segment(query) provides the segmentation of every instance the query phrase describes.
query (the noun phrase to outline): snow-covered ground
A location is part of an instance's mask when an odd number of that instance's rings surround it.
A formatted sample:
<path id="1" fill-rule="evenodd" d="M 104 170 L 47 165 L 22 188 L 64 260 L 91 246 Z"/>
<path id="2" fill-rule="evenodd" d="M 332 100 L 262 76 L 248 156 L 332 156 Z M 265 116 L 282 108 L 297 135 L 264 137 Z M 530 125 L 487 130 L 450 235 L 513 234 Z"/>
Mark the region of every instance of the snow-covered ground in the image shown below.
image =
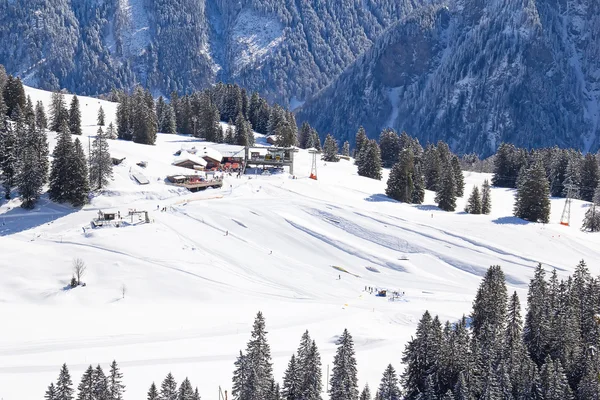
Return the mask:
<path id="1" fill-rule="evenodd" d="M 400 370 L 400 356 L 424 309 L 452 321 L 469 312 L 474 293 L 487 267 L 499 263 L 506 273 L 510 290 L 517 290 L 524 302 L 527 285 L 537 261 L 557 270 L 562 277 L 570 273 L 582 257 L 595 275 L 600 272 L 600 236 L 579 231 L 587 204 L 574 201 L 571 228 L 558 225 L 564 200 L 553 200 L 551 224 L 530 224 L 512 217 L 513 190 L 492 189 L 493 211 L 488 217 L 442 212 L 434 206 L 433 193 L 427 192 L 424 205 L 407 205 L 391 201 L 384 196 L 386 173 L 382 182 L 358 177 L 352 162 L 318 163 L 318 181 L 309 180 L 310 155 L 301 150 L 296 156 L 296 180 L 287 175 L 226 177 L 224 188 L 192 194 L 164 184 L 164 176 L 181 170 L 171 165 L 175 150 L 208 144 L 183 136 L 159 135 L 156 147 L 111 140 L 112 156 L 126 159 L 114 169 L 114 180 L 108 189 L 80 211 L 41 200 L 39 207 L 30 212 L 20 209 L 16 200 L 0 202 L 0 397 L 4 400 L 40 399 L 64 361 L 70 366 L 75 385 L 89 363 L 106 365 L 115 358 L 122 366 L 127 386 L 127 399 L 143 398 L 152 381 L 160 382 L 170 370 L 179 382 L 188 375 L 205 400 L 217 398 L 218 386 L 229 391 L 236 353 L 245 348 L 255 314 L 261 309 L 265 315 L 278 380 L 307 328 L 321 349 L 324 376 L 333 359 L 336 336 L 348 327 L 356 342 L 360 384 L 377 385 L 384 367 L 391 362 Z M 153 223 L 119 228 L 85 229 L 100 209 L 114 209 L 126 214 L 129 209 L 150 210 Z M 81 97 L 84 137 L 96 134 L 96 111 L 101 103 L 109 120 L 114 120 L 116 104 Z M 87 262 L 86 287 L 65 290 L 71 277 L 71 261 L 76 256 Z M 405 291 L 403 300 L 392 302 L 364 292 L 365 286 Z M 466 193 L 490 175 L 466 173 Z M 152 183 L 141 187 L 130 178 L 130 170 L 142 172 Z M 33 99 L 49 102 L 50 94 L 27 88 Z M 148 161 L 145 170 L 135 166 L 138 161 Z M 463 210 L 466 199 L 458 199 L 458 210 Z M 120 294 L 123 283 L 128 288 L 124 300 Z M 155 210 L 167 206 L 167 213 Z M 48 135 L 53 146 L 55 134 Z"/>

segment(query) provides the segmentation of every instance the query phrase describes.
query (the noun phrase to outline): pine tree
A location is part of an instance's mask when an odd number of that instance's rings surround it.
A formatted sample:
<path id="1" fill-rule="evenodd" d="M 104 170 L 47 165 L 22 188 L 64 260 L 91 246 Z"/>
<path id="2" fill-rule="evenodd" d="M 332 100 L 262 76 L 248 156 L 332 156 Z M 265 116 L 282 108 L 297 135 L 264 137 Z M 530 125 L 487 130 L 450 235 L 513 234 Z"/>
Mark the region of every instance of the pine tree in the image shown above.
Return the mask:
<path id="1" fill-rule="evenodd" d="M 110 122 L 108 127 L 106 133 L 108 139 L 115 139 L 117 138 L 117 134 L 116 130 L 115 130 L 112 122 Z"/>
<path id="2" fill-rule="evenodd" d="M 384 372 L 379 388 L 379 398 L 382 400 L 401 400 L 401 394 L 395 369 L 390 363 Z"/>
<path id="3" fill-rule="evenodd" d="M 424 200 L 425 196 L 425 181 L 424 176 L 422 170 L 422 160 L 415 157 L 414 167 L 412 179 L 414 187 L 412 193 L 412 198 L 411 202 L 414 204 L 422 204 Z"/>
<path id="4" fill-rule="evenodd" d="M 110 374 L 108 380 L 109 400 L 123 400 L 123 394 L 125 391 L 125 386 L 122 381 L 123 375 L 118 367 L 117 362 L 113 360 L 110 366 Z"/>
<path id="5" fill-rule="evenodd" d="M 482 214 L 486 214 L 486 215 L 491 213 L 491 191 L 489 183 L 487 179 L 483 183 L 482 187 L 481 200 L 481 210 Z"/>
<path id="6" fill-rule="evenodd" d="M 63 364 L 57 381 L 56 388 L 56 400 L 73 400 L 73 393 L 74 391 L 72 387 L 73 384 L 66 364 Z"/>
<path id="7" fill-rule="evenodd" d="M 381 132 L 379 140 L 379 144 L 381 151 L 381 156 L 382 162 L 384 167 L 390 167 L 394 165 L 398 160 L 398 156 L 401 150 L 400 139 L 398 135 L 394 130 L 386 128 Z"/>
<path id="8" fill-rule="evenodd" d="M 471 194 L 468 200 L 467 206 L 465 208 L 465 212 L 472 214 L 482 214 L 482 200 L 477 186 L 474 186 Z"/>
<path id="9" fill-rule="evenodd" d="M 438 186 L 436 194 L 435 200 L 439 208 L 445 211 L 454 211 L 456 207 L 456 184 L 455 180 L 456 176 L 452 168 L 448 164 L 442 172 Z"/>
<path id="10" fill-rule="evenodd" d="M 160 400 L 178 400 L 177 395 L 178 397 L 177 384 L 172 374 L 169 372 L 165 379 L 163 381 L 161 385 L 160 396 Z"/>
<path id="11" fill-rule="evenodd" d="M 427 145 L 427 146 L 423 156 L 424 162 L 424 168 L 425 188 L 429 190 L 436 190 L 438 186 L 442 172 L 441 163 L 438 152 L 435 146 L 431 144 Z"/>
<path id="12" fill-rule="evenodd" d="M 600 180 L 600 174 L 599 170 L 598 161 L 594 155 L 588 153 L 585 157 L 583 162 L 581 166 L 581 190 L 580 188 L 581 199 L 587 201 L 592 201 L 594 196 L 594 192 L 597 187 Z"/>
<path id="13" fill-rule="evenodd" d="M 381 180 L 381 159 L 380 150 L 377 142 L 374 140 L 368 140 L 362 147 L 360 160 L 358 164 L 358 175 L 374 179 Z"/>
<path id="14" fill-rule="evenodd" d="M 459 378 L 454 389 L 455 400 L 472 400 L 474 396 L 471 396 L 468 384 L 465 378 L 465 371 L 460 371 Z"/>
<path id="15" fill-rule="evenodd" d="M 101 126 L 105 126 L 105 113 L 102 106 L 100 106 L 98 112 L 97 121 L 97 125 Z"/>
<path id="16" fill-rule="evenodd" d="M 247 357 L 240 351 L 239 355 L 234 365 L 235 365 L 234 375 L 233 377 L 232 396 L 234 400 L 244 400 L 251 399 L 251 394 L 255 388 L 250 387 L 250 366 Z"/>
<path id="17" fill-rule="evenodd" d="M 246 353 L 246 361 L 248 362 L 249 374 L 247 384 L 251 391 L 253 398 L 264 398 L 269 391 L 270 384 L 273 380 L 270 347 L 266 339 L 265 321 L 261 311 L 257 315 L 254 323 L 250 341 L 248 343 Z"/>
<path id="18" fill-rule="evenodd" d="M 560 361 L 558 360 L 553 361 L 550 357 L 547 357 L 541 370 L 541 383 L 543 399 L 546 400 L 569 400 L 573 398 L 572 392 L 570 388 L 562 367 Z"/>
<path id="19" fill-rule="evenodd" d="M 116 113 L 117 133 L 118 138 L 124 140 L 132 140 L 133 134 L 133 112 L 130 97 L 124 94 L 120 100 Z"/>
<path id="20" fill-rule="evenodd" d="M 322 389 L 321 364 L 320 355 L 315 341 L 312 341 L 307 330 L 302 336 L 300 344 L 297 353 L 297 364 L 299 369 L 301 384 L 301 394 L 303 400 L 321 400 L 321 395 L 320 394 Z"/>
<path id="21" fill-rule="evenodd" d="M 323 149 L 323 159 L 328 162 L 339 162 L 338 151 L 338 146 L 336 141 L 331 134 L 328 134 L 325 141 Z"/>
<path id="22" fill-rule="evenodd" d="M 110 400 L 110 396 L 107 379 L 100 365 L 97 366 L 93 373 L 92 392 L 93 396 L 93 400 Z"/>
<path id="23" fill-rule="evenodd" d="M 17 106 L 24 110 L 26 103 L 26 98 L 23 85 L 20 78 L 16 78 L 11 75 L 9 75 L 5 85 L 4 84 L 3 93 L 4 101 L 6 109 L 6 115 L 12 115 L 13 111 Z"/>
<path id="24" fill-rule="evenodd" d="M 68 190 L 69 200 L 72 205 L 76 207 L 82 207 L 87 201 L 90 190 L 89 182 L 88 167 L 86 158 L 79 138 L 76 138 L 74 142 L 73 151 L 73 156 L 71 162 L 71 180 L 68 184 Z"/>
<path id="25" fill-rule="evenodd" d="M 285 400 L 299 400 L 303 398 L 302 393 L 302 375 L 300 367 L 296 360 L 296 356 L 292 355 L 285 373 L 283 380 L 283 385 L 281 393 L 281 397 Z"/>
<path id="26" fill-rule="evenodd" d="M 312 129 L 312 146 L 310 147 L 314 147 L 316 150 L 321 151 L 322 149 L 320 137 L 318 133 L 315 129 Z"/>
<path id="27" fill-rule="evenodd" d="M 514 211 L 516 217 L 530 221 L 548 223 L 550 214 L 549 187 L 544 168 L 540 162 L 536 162 L 533 166 L 526 170 L 522 179 L 519 180 Z"/>
<path id="28" fill-rule="evenodd" d="M 108 184 L 109 181 L 112 177 L 112 160 L 110 155 L 108 142 L 106 136 L 103 132 L 101 127 L 99 127 L 96 137 L 93 142 L 90 157 L 90 183 L 94 189 L 101 189 Z"/>
<path id="29" fill-rule="evenodd" d="M 81 114 L 78 97 L 74 95 L 71 102 L 69 113 L 69 127 L 71 134 L 78 135 L 82 135 L 81 122 Z"/>
<path id="30" fill-rule="evenodd" d="M 410 149 L 405 149 L 400 154 L 398 163 L 393 166 L 388 179 L 386 191 L 386 195 L 398 201 L 407 203 L 411 203 L 413 198 L 413 192 L 414 188 L 413 179 L 414 171 L 413 154 Z"/>
<path id="31" fill-rule="evenodd" d="M 343 144 L 342 151 L 342 155 L 348 157 L 349 157 L 350 153 L 350 146 L 348 141 L 345 141 Z"/>
<path id="32" fill-rule="evenodd" d="M 43 168 L 45 164 L 40 164 L 36 150 L 35 143 L 32 143 L 23 149 L 21 157 L 19 171 L 16 180 L 22 201 L 21 206 L 26 209 L 30 209 L 34 208 L 36 202 L 41 194 L 45 178 L 45 172 Z M 31 125 L 28 130 L 28 134 L 33 138 L 29 140 L 35 140 L 36 130 L 35 125 Z"/>
<path id="33" fill-rule="evenodd" d="M 54 383 L 52 383 L 49 385 L 44 397 L 45 400 L 56 400 L 57 396 L 55 388 Z M 0 96 L 0 102 L 2 97 L 3 96 Z"/>
<path id="34" fill-rule="evenodd" d="M 364 388 L 360 395 L 359 400 L 371 400 L 371 395 L 368 383 L 367 383 Z"/>
<path id="35" fill-rule="evenodd" d="M 177 400 L 193 400 L 194 396 L 194 391 L 192 386 L 187 376 L 181 384 L 178 393 Z"/>
<path id="36" fill-rule="evenodd" d="M 238 114 L 235 123 L 236 130 L 235 128 L 236 139 L 235 141 L 237 145 L 245 146 L 249 146 L 252 144 L 251 135 L 253 139 L 252 131 L 247 122 L 244 118 L 242 114 Z"/>
<path id="37" fill-rule="evenodd" d="M 155 383 L 153 382 L 147 394 L 147 400 L 160 400 L 160 397 L 156 387 Z"/>
<path id="38" fill-rule="evenodd" d="M 473 311 L 471 317 L 471 324 L 474 337 L 477 338 L 483 348 L 494 345 L 494 341 L 501 340 L 505 328 L 507 311 L 508 297 L 504 274 L 500 266 L 491 266 L 487 271 L 478 289 L 473 305 Z"/>
<path id="39" fill-rule="evenodd" d="M 58 92 L 53 92 L 51 97 L 50 114 L 51 119 L 50 122 L 50 130 L 58 132 L 63 124 L 68 118 L 68 111 L 66 107 L 64 96 Z"/>
<path id="40" fill-rule="evenodd" d="M 194 394 L 192 398 L 194 400 L 201 400 L 201 399 L 197 386 L 194 391 Z"/>
<path id="41" fill-rule="evenodd" d="M 38 129 L 43 130 L 47 129 L 48 125 L 47 118 L 45 113 L 45 109 L 43 104 L 42 101 L 37 101 L 35 111 L 35 124 Z"/>
<path id="42" fill-rule="evenodd" d="M 91 365 L 86 369 L 83 375 L 80 383 L 78 387 L 78 395 L 77 400 L 93 400 L 95 399 L 93 391 L 94 375 L 94 370 Z"/>
<path id="43" fill-rule="evenodd" d="M 2 171 L 3 184 L 5 191 L 5 199 L 11 199 L 11 190 L 15 183 L 18 171 L 18 167 L 16 149 L 16 138 L 11 124 L 0 122 L 0 168 Z"/>
<path id="44" fill-rule="evenodd" d="M 451 159 L 451 166 L 454 173 L 455 178 L 456 192 L 456 197 L 463 197 L 464 193 L 464 189 L 465 185 L 463 173 L 461 168 L 459 158 L 454 154 Z"/>
<path id="45" fill-rule="evenodd" d="M 600 372 L 598 364 L 596 360 L 592 360 L 588 358 L 585 364 L 585 372 L 582 379 L 579 383 L 577 390 L 577 400 L 596 400 L 600 399 Z"/>
<path id="46" fill-rule="evenodd" d="M 334 359 L 331 379 L 330 380 L 330 400 L 358 400 L 359 395 L 357 377 L 357 370 L 353 340 L 349 332 L 345 329 L 343 333 L 340 337 L 337 342 L 338 347 Z"/>
<path id="47" fill-rule="evenodd" d="M 305 149 L 306 149 L 312 146 L 309 146 L 311 142 L 311 128 L 308 122 L 304 122 L 301 127 L 298 134 L 298 143 L 300 148 Z"/>
<path id="48" fill-rule="evenodd" d="M 593 204 L 588 210 L 585 215 L 582 227 L 582 230 L 593 232 L 597 232 L 600 231 L 600 210 L 596 210 L 595 206 L 597 205 Z"/>
<path id="49" fill-rule="evenodd" d="M 494 160 L 494 175 L 492 179 L 492 184 L 497 187 L 513 188 L 516 187 L 516 181 L 517 175 L 521 167 L 516 161 L 516 155 L 517 151 L 514 145 L 505 143 L 502 143 L 496 153 Z"/>
<path id="50" fill-rule="evenodd" d="M 359 160 L 360 153 L 364 145 L 367 143 L 368 139 L 364 128 L 361 126 L 357 132 L 356 134 L 355 141 L 354 157 L 357 164 L 358 164 Z"/>
<path id="51" fill-rule="evenodd" d="M 547 355 L 549 340 L 549 322 L 547 318 L 547 283 L 545 279 L 545 272 L 539 263 L 535 271 L 534 276 L 529 285 L 528 298 L 528 308 L 525 319 L 524 332 L 524 340 L 531 358 L 538 366 L 542 364 Z"/>
<path id="52" fill-rule="evenodd" d="M 235 144 L 236 140 L 235 131 L 234 133 L 233 124 L 230 120 L 230 122 L 227 127 L 224 136 L 224 142 L 228 144 Z"/>

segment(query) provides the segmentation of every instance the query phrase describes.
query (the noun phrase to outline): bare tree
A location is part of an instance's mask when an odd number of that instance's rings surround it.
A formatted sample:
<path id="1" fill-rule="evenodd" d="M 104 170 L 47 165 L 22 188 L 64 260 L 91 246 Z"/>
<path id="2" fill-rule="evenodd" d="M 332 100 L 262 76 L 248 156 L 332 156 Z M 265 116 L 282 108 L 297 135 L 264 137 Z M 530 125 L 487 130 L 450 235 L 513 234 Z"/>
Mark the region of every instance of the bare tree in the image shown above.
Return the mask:
<path id="1" fill-rule="evenodd" d="M 122 284 L 121 288 L 122 296 L 123 300 L 125 297 L 125 296 L 127 289 L 125 284 Z"/>
<path id="2" fill-rule="evenodd" d="M 77 284 L 80 285 L 81 283 L 81 279 L 84 275 L 87 268 L 83 260 L 79 258 L 75 258 L 73 261 L 73 271 L 75 276 L 77 280 Z"/>

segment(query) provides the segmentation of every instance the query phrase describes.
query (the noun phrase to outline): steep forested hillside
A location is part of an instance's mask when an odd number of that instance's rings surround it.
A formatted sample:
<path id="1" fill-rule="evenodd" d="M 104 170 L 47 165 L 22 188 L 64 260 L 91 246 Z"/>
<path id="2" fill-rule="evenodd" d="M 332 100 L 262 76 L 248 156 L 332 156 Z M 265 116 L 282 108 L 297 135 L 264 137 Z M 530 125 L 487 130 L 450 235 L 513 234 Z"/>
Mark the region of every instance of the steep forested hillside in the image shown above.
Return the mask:
<path id="1" fill-rule="evenodd" d="M 171 91 L 186 92 L 203 88 L 217 80 L 237 82 L 251 90 L 258 90 L 269 99 L 284 103 L 297 104 L 328 84 L 372 44 L 384 29 L 414 9 L 422 0 L 356 0 L 344 2 L 328 1 L 221 0 L 214 2 L 202 0 L 15 0 L 0 2 L 0 64 L 4 64 L 9 72 L 23 77 L 25 83 L 49 90 L 63 88 L 83 94 L 105 93 L 113 88 L 130 87 L 137 82 L 152 89 L 154 93 L 168 95 Z"/>
<path id="2" fill-rule="evenodd" d="M 298 116 L 298 121 L 307 120 L 321 132 L 332 132 L 340 139 L 352 139 L 359 126 L 364 125 L 370 137 L 377 136 L 382 128 L 389 126 L 416 136 L 424 143 L 444 139 L 458 152 L 475 151 L 484 155 L 490 154 L 504 141 L 527 147 L 558 145 L 576 147 L 584 150 L 597 149 L 600 89 L 600 49 L 596 43 L 600 34 L 600 4 L 587 0 L 570 0 L 558 2 L 550 0 L 503 1 L 461 0 L 448 7 L 426 7 L 389 29 L 366 54 L 361 57 L 329 86 L 303 107 Z"/>

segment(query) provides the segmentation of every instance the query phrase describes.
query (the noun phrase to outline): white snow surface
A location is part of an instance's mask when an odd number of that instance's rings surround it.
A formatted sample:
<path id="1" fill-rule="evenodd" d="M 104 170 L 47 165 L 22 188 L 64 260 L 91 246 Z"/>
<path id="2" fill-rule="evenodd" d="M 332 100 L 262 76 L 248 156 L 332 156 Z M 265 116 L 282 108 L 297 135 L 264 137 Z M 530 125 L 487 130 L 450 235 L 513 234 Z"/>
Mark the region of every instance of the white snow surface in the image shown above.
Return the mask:
<path id="1" fill-rule="evenodd" d="M 166 174 L 190 171 L 172 166 L 173 153 L 183 147 L 212 145 L 184 136 L 159 134 L 156 147 L 115 140 L 109 141 L 113 157 L 127 157 L 114 171 L 114 179 L 106 190 L 94 196 L 90 204 L 79 210 L 49 202 L 45 195 L 33 212 L 20 209 L 18 199 L 0 202 L 0 398 L 7 400 L 40 399 L 64 362 L 69 366 L 76 387 L 86 366 L 100 363 L 105 369 L 114 358 L 121 365 L 127 387 L 126 399 L 144 398 L 151 381 L 159 382 L 171 371 L 179 382 L 188 376 L 206 400 L 216 398 L 219 385 L 229 392 L 236 353 L 245 348 L 256 312 L 261 310 L 266 318 L 276 377 L 280 382 L 289 357 L 296 349 L 302 334 L 307 328 L 321 350 L 324 374 L 333 361 L 336 337 L 347 327 L 355 339 L 360 385 L 377 386 L 386 364 L 393 363 L 398 368 L 402 352 L 424 310 L 454 321 L 469 311 L 480 279 L 490 265 L 501 264 L 506 274 L 510 292 L 516 290 L 524 303 L 527 285 L 537 261 L 566 277 L 583 258 L 596 276 L 600 271 L 600 236 L 579 231 L 588 203 L 573 201 L 572 227 L 558 225 L 564 201 L 553 198 L 551 224 L 530 224 L 512 217 L 513 190 L 492 189 L 493 208 L 491 216 L 441 212 L 434 204 L 434 194 L 427 191 L 424 205 L 409 205 L 391 201 L 384 195 L 387 170 L 382 181 L 358 177 L 353 162 L 318 163 L 318 181 L 308 179 L 311 157 L 305 150 L 295 154 L 297 180 L 284 173 L 267 176 L 225 177 L 223 189 L 192 193 L 164 184 Z M 101 209 L 150 211 L 152 223 L 116 228 L 84 229 Z M 116 104 L 81 97 L 84 136 L 94 136 L 97 110 L 101 103 L 109 121 L 114 121 Z M 73 257 L 81 257 L 88 266 L 84 287 L 67 290 Z M 406 292 L 402 301 L 391 302 L 364 292 L 365 285 Z M 490 175 L 465 172 L 467 194 Z M 140 187 L 130 176 L 130 168 L 147 176 L 151 184 Z M 28 88 L 26 93 L 48 105 L 51 94 Z M 134 164 L 143 160 L 149 164 L 143 170 Z M 458 211 L 463 209 L 466 199 L 458 199 Z M 52 147 L 57 139 L 52 132 L 48 137 Z M 157 207 L 168 207 L 168 212 L 156 212 Z M 343 267 L 348 273 L 338 271 L 331 266 Z M 218 145 L 219 151 L 225 152 L 227 145 Z M 121 285 L 128 287 L 123 299 Z"/>

